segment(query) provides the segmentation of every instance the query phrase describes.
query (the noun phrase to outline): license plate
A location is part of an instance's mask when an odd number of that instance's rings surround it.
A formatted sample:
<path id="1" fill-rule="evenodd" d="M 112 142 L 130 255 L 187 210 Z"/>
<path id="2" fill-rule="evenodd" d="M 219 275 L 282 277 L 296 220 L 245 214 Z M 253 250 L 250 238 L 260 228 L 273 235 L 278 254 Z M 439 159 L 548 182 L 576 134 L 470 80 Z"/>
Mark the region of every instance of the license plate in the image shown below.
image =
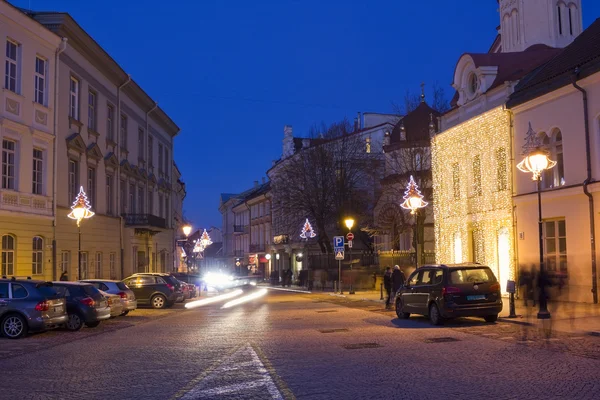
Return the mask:
<path id="1" fill-rule="evenodd" d="M 61 307 L 54 307 L 54 312 L 62 312 L 63 310 L 63 308 Z"/>
<path id="2" fill-rule="evenodd" d="M 467 300 L 471 301 L 478 300 L 484 300 L 486 298 L 485 295 L 469 295 L 471 296 L 467 296 Z"/>

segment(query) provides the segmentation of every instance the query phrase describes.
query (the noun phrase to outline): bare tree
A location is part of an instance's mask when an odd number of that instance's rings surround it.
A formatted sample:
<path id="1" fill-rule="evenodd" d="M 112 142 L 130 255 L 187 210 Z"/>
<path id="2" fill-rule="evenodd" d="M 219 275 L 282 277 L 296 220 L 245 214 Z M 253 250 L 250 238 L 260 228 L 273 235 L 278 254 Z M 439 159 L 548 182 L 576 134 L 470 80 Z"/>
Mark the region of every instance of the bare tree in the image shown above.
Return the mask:
<path id="1" fill-rule="evenodd" d="M 281 218 L 280 225 L 292 237 L 298 234 L 304 218 L 309 218 L 318 234 L 318 242 L 323 252 L 331 252 L 331 241 L 328 233 L 336 229 L 343 216 L 350 213 L 359 219 L 367 208 L 368 198 L 367 187 L 370 159 L 365 150 L 365 145 L 359 135 L 352 133 L 352 128 L 347 119 L 331 125 L 311 128 L 311 138 L 303 140 L 304 147 L 282 163 L 278 170 L 271 177 L 273 196 L 278 198 L 279 214 Z"/>
<path id="2" fill-rule="evenodd" d="M 450 108 L 450 103 L 447 96 L 444 87 L 440 85 L 436 80 L 431 86 L 431 98 L 425 96 L 425 100 L 432 108 L 441 113 L 447 112 Z M 407 89 L 401 104 L 399 104 L 392 102 L 392 107 L 395 113 L 402 116 L 407 114 L 416 109 L 422 100 L 421 94 L 415 92 Z"/>

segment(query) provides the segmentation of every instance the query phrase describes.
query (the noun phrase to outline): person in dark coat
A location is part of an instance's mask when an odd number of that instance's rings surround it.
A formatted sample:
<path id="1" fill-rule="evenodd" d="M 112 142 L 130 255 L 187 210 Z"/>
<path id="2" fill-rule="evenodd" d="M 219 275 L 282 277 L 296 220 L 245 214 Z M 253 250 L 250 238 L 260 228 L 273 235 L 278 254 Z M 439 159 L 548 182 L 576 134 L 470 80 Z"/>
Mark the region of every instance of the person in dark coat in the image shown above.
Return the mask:
<path id="1" fill-rule="evenodd" d="M 398 265 L 394 265 L 394 270 L 392 274 L 392 292 L 395 294 L 404 284 L 405 280 L 405 276 Z"/>
<path id="2" fill-rule="evenodd" d="M 386 291 L 387 296 L 386 303 L 386 308 L 390 307 L 391 298 L 392 282 L 392 272 L 390 267 L 388 266 L 385 271 L 383 279 L 384 283 L 384 288 Z"/>
<path id="3" fill-rule="evenodd" d="M 59 280 L 62 281 L 68 281 L 68 276 L 66 271 L 63 271 L 61 275 Z"/>

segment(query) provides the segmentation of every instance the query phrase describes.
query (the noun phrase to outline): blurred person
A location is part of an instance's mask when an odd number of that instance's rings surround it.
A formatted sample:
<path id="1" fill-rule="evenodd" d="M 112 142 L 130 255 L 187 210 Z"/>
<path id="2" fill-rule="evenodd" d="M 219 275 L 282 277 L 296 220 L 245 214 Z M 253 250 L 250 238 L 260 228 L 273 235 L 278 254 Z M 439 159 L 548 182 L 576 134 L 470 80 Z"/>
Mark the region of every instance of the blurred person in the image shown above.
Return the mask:
<path id="1" fill-rule="evenodd" d="M 68 281 L 68 276 L 66 271 L 63 271 L 59 279 L 61 281 Z"/>
<path id="2" fill-rule="evenodd" d="M 391 267 L 387 266 L 389 267 L 386 267 L 383 279 L 384 283 L 384 288 L 386 291 L 387 296 L 386 303 L 386 308 L 390 308 L 391 297 L 392 283 L 392 274 Z"/>
<path id="3" fill-rule="evenodd" d="M 400 269 L 399 265 L 395 265 L 394 268 L 392 275 L 392 295 L 396 296 L 395 295 L 395 294 L 404 284 L 406 279 L 404 274 Z"/>
<path id="4" fill-rule="evenodd" d="M 528 303 L 532 294 L 532 280 L 531 271 L 525 266 L 521 266 L 519 274 L 519 290 L 522 296 L 525 307 L 528 307 Z"/>
<path id="5" fill-rule="evenodd" d="M 376 290 L 377 274 L 377 272 L 373 272 L 373 277 L 372 275 L 373 283 L 373 289 Z"/>

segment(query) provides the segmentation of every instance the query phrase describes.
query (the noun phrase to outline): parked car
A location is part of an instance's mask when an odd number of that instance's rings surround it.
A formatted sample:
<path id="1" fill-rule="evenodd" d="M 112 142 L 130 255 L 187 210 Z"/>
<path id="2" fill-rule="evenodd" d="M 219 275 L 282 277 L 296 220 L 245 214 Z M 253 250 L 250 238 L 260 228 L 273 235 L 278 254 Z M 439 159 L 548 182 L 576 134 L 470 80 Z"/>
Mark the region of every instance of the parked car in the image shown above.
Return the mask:
<path id="1" fill-rule="evenodd" d="M 499 283 L 489 267 L 477 264 L 449 264 L 445 265 L 429 265 L 421 267 L 414 271 L 407 280 L 404 286 L 397 292 L 395 300 L 397 318 L 407 319 L 412 314 L 418 314 L 428 316 L 432 324 L 439 325 L 446 319 L 458 317 L 483 317 L 486 322 L 495 322 L 503 307 Z"/>
<path id="2" fill-rule="evenodd" d="M 120 316 L 123 312 L 123 305 L 120 296 L 99 290 L 101 294 L 105 297 L 110 308 L 110 317 L 113 318 Z"/>
<path id="3" fill-rule="evenodd" d="M 160 309 L 170 307 L 180 299 L 183 299 L 183 293 L 181 290 L 181 286 L 177 280 L 169 274 L 161 273 L 139 273 L 129 276 L 122 281 L 133 291 L 138 302 L 138 304 L 149 305 L 156 309 Z"/>
<path id="4" fill-rule="evenodd" d="M 65 327 L 71 331 L 78 331 L 85 325 L 91 328 L 97 327 L 103 320 L 109 319 L 111 310 L 106 299 L 97 288 L 88 283 L 80 282 L 74 282 L 60 281 L 54 283 L 54 287 L 58 294 L 66 298 L 68 318 Z"/>
<path id="5" fill-rule="evenodd" d="M 64 298 L 55 291 L 51 282 L 15 279 L 0 279 L 0 333 L 7 338 L 15 339 L 25 336 L 28 332 L 37 331 L 42 331 L 58 327 L 67 322 L 68 317 Z"/>
<path id="6" fill-rule="evenodd" d="M 82 280 L 82 282 L 86 282 L 91 284 L 100 290 L 108 293 L 117 295 L 120 297 L 123 307 L 123 311 L 121 315 L 127 315 L 131 311 L 137 309 L 137 301 L 134 293 L 126 284 L 121 281 L 113 280 L 90 279 L 88 280 Z"/>

